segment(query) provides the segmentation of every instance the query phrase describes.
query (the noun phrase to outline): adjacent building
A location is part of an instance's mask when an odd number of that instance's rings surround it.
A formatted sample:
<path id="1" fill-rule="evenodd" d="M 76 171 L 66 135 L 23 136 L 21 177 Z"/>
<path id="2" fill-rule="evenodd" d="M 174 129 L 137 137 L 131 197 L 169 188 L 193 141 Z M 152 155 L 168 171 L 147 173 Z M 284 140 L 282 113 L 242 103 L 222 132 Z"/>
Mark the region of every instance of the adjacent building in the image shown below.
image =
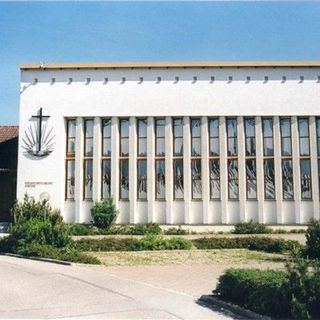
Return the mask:
<path id="1" fill-rule="evenodd" d="M 319 218 L 320 119 L 320 62 L 308 61 L 262 62 L 77 63 L 31 64 L 21 65 L 20 122 L 18 177 L 18 199 L 26 193 L 36 199 L 49 200 L 53 207 L 60 209 L 65 220 L 69 222 L 87 222 L 91 220 L 90 209 L 94 202 L 112 196 L 120 212 L 118 223 L 136 223 L 155 222 L 163 224 L 231 224 L 241 221 L 252 220 L 270 224 L 305 224 L 312 218 Z"/>

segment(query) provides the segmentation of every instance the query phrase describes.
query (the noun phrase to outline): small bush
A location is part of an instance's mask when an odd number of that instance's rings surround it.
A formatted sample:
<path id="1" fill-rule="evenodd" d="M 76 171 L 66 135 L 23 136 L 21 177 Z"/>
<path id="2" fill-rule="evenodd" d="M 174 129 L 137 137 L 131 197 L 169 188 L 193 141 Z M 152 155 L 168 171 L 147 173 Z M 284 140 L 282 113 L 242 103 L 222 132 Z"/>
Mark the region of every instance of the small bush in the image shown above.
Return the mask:
<path id="1" fill-rule="evenodd" d="M 92 264 L 100 264 L 100 262 L 97 258 L 81 252 L 75 248 L 69 247 L 60 249 L 49 245 L 42 245 L 37 243 L 33 243 L 27 245 L 27 246 L 18 250 L 17 253 L 26 256 L 37 257 L 48 258 L 66 261 L 79 263 Z"/>
<path id="2" fill-rule="evenodd" d="M 313 259 L 320 258 L 320 220 L 316 220 L 312 219 L 307 229 L 306 234 L 306 244 L 304 252 L 304 255 L 308 257 Z"/>
<path id="3" fill-rule="evenodd" d="M 163 232 L 166 235 L 186 235 L 190 234 L 190 230 L 184 229 L 182 229 L 179 225 L 179 228 L 169 228 Z"/>
<path id="4" fill-rule="evenodd" d="M 162 233 L 162 230 L 158 223 L 148 223 L 146 224 L 138 224 L 131 226 L 131 234 L 134 235 L 144 235 L 151 234 L 158 235 Z"/>
<path id="5" fill-rule="evenodd" d="M 286 273 L 282 271 L 267 270 L 263 271 L 256 269 L 229 269 L 219 278 L 219 282 L 215 291 L 223 300 L 229 301 L 259 313 L 280 318 L 288 315 L 288 307 L 285 303 L 283 293 L 281 289 L 286 280 Z"/>
<path id="6" fill-rule="evenodd" d="M 204 238 L 196 239 L 192 240 L 195 247 L 199 249 L 228 249 L 245 248 L 250 250 L 263 251 L 271 253 L 282 253 L 286 251 L 290 251 L 299 249 L 302 247 L 300 243 L 296 241 L 280 239 L 276 239 L 264 237 L 249 237 L 227 238 L 217 238 Z"/>
<path id="7" fill-rule="evenodd" d="M 98 228 L 102 228 L 107 229 L 113 224 L 117 216 L 118 213 L 111 197 L 100 202 L 96 202 L 94 206 L 91 209 L 91 213 L 94 223 Z"/>
<path id="8" fill-rule="evenodd" d="M 95 231 L 92 227 L 92 226 L 87 224 L 75 223 L 77 224 L 73 224 L 69 225 L 69 231 L 70 235 L 78 236 L 87 235 L 93 235 L 98 233 L 98 231 Z"/>
<path id="9" fill-rule="evenodd" d="M 76 247 L 83 251 L 132 251 L 155 250 L 173 250 L 178 249 L 183 250 L 187 250 L 192 248 L 192 242 L 186 239 L 178 238 L 165 239 L 161 237 L 154 235 L 148 235 L 145 237 L 140 239 L 130 238 L 120 238 L 94 239 L 82 239 L 76 242 Z"/>
<path id="10" fill-rule="evenodd" d="M 248 222 L 242 222 L 235 224 L 235 226 L 233 232 L 235 234 L 267 234 L 272 233 L 272 229 L 268 227 L 264 224 L 254 222 L 251 220 Z"/>

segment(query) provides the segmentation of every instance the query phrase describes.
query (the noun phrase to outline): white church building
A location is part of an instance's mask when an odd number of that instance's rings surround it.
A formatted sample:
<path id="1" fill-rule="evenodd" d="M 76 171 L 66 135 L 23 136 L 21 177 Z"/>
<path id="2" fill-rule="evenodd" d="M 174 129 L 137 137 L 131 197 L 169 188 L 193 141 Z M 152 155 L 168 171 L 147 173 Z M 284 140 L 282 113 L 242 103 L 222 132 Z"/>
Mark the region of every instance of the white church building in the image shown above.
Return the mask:
<path id="1" fill-rule="evenodd" d="M 119 211 L 118 223 L 202 224 L 220 225 L 252 220 L 270 224 L 306 224 L 312 217 L 319 219 L 320 126 L 320 61 L 260 61 L 256 62 L 172 62 L 128 63 L 49 63 L 21 65 L 19 158 L 17 196 L 21 200 L 26 193 L 36 199 L 49 199 L 51 206 L 60 209 L 66 222 L 87 222 L 91 220 L 90 209 L 95 202 L 112 196 Z"/>

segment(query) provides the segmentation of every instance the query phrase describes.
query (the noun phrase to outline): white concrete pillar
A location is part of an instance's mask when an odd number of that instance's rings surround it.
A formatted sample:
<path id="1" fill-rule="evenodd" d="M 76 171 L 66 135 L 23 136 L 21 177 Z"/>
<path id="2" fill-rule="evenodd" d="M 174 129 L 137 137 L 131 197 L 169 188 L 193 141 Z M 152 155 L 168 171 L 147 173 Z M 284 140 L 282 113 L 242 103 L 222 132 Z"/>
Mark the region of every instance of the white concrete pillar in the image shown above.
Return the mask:
<path id="1" fill-rule="evenodd" d="M 166 207 L 166 224 L 173 224 L 173 211 L 172 213 L 173 207 L 173 162 L 172 158 L 173 154 L 173 150 L 172 139 L 173 139 L 172 132 L 172 117 L 166 117 L 165 136 L 165 173 Z"/>
<path id="2" fill-rule="evenodd" d="M 283 224 L 284 221 L 283 216 L 282 205 L 283 201 L 282 199 L 283 197 L 282 192 L 283 194 L 282 187 L 282 170 L 281 151 L 281 147 L 280 124 L 280 120 L 279 116 L 275 116 L 273 119 L 274 125 L 273 123 L 274 141 L 274 159 L 275 181 L 275 188 L 276 204 L 276 208 L 277 224 Z"/>
<path id="3" fill-rule="evenodd" d="M 130 206 L 129 204 L 130 212 L 130 223 L 136 223 L 137 219 L 136 207 L 137 195 L 137 138 L 136 121 L 136 117 L 130 117 L 129 122 L 129 196 Z"/>
<path id="4" fill-rule="evenodd" d="M 116 117 L 112 117 L 111 122 L 111 195 L 113 199 L 116 206 L 118 206 L 119 198 L 119 127 L 118 118 Z"/>
<path id="5" fill-rule="evenodd" d="M 101 199 L 101 144 L 102 140 L 101 133 L 101 120 L 98 116 L 94 118 L 93 140 L 93 201 L 100 201 Z"/>
<path id="6" fill-rule="evenodd" d="M 262 125 L 262 121 L 261 117 L 255 117 L 256 131 L 256 159 L 257 181 L 257 188 L 258 210 L 258 221 L 261 223 L 265 223 L 264 206 L 264 178 L 263 155 L 263 138 Z"/>
<path id="7" fill-rule="evenodd" d="M 300 155 L 299 146 L 298 120 L 296 116 L 291 117 L 292 143 L 292 152 L 293 174 L 293 182 L 294 192 L 295 216 L 295 220 L 297 224 L 301 223 L 301 197 L 300 174 L 300 168 L 299 153 Z"/>
<path id="8" fill-rule="evenodd" d="M 315 219 L 319 219 L 319 184 L 318 173 L 319 167 L 318 169 L 317 148 L 316 123 L 316 120 L 314 116 L 313 116 L 311 117 L 310 118 L 310 145 L 311 167 L 312 189 L 313 208 L 313 212 L 314 212 L 313 216 Z"/>
<path id="9" fill-rule="evenodd" d="M 227 146 L 226 123 L 226 117 L 219 117 L 219 132 L 220 154 L 220 185 L 221 191 L 220 189 L 221 195 L 221 224 L 228 224 L 229 220 L 227 207 L 228 195 L 228 176 L 227 153 Z"/>
<path id="10" fill-rule="evenodd" d="M 190 118 L 188 117 L 184 117 L 183 120 L 183 154 L 184 176 L 184 202 L 185 224 L 190 224 L 191 222 L 191 215 L 190 211 L 191 207 L 191 151 L 190 128 Z"/>
<path id="11" fill-rule="evenodd" d="M 82 222 L 83 220 L 82 214 L 83 194 L 83 151 L 84 153 L 83 144 L 83 118 L 77 116 L 76 121 L 76 138 L 75 161 L 75 196 L 74 194 L 75 200 L 75 218 L 76 222 Z"/>
<path id="12" fill-rule="evenodd" d="M 209 145 L 208 122 L 208 117 L 201 117 L 201 155 L 202 159 L 201 163 L 202 171 L 202 202 L 203 220 L 203 224 L 208 224 L 212 222 L 212 217 L 209 217 L 209 210 L 210 192 L 209 179 L 210 181 L 209 164 Z"/>
<path id="13" fill-rule="evenodd" d="M 243 117 L 239 117 L 237 118 L 238 122 L 237 128 L 238 132 L 238 168 L 239 188 L 239 192 L 240 214 L 240 221 L 245 221 L 247 220 L 246 215 L 246 178 L 245 155 L 245 146 L 244 125 L 244 121 Z"/>
<path id="14" fill-rule="evenodd" d="M 155 167 L 154 154 L 155 156 L 154 134 L 155 130 L 154 129 L 154 118 L 152 117 L 148 117 L 147 122 L 147 189 L 148 211 L 148 222 L 153 222 L 154 220 L 154 213 L 155 193 Z"/>

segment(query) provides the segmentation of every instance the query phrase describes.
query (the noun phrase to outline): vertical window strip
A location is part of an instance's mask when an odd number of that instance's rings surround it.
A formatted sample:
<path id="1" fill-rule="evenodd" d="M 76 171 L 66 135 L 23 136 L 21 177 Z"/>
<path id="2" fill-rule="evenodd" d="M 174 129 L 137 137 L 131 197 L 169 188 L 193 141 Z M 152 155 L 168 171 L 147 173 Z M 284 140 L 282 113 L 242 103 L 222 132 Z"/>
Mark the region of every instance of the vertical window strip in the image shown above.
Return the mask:
<path id="1" fill-rule="evenodd" d="M 173 121 L 173 169 L 174 195 L 173 195 L 175 200 L 184 200 L 184 196 L 183 163 L 183 122 L 182 118 L 174 118 Z"/>
<path id="2" fill-rule="evenodd" d="M 111 119 L 102 119 L 101 125 L 102 124 L 101 130 L 102 132 L 102 160 L 101 164 L 102 172 L 102 178 L 101 185 L 102 191 L 101 193 L 102 199 L 110 198 L 111 196 Z"/>
<path id="3" fill-rule="evenodd" d="M 147 119 L 137 119 L 137 141 L 138 143 L 137 150 L 137 200 L 147 200 Z"/>
<path id="4" fill-rule="evenodd" d="M 92 200 L 93 195 L 92 191 L 93 183 L 93 130 L 94 126 L 93 119 L 85 119 L 84 122 L 84 157 L 83 170 L 84 174 L 83 185 L 83 199 L 86 200 Z"/>
<path id="5" fill-rule="evenodd" d="M 66 122 L 66 160 L 65 164 L 66 168 L 65 185 L 65 200 L 75 200 L 74 194 L 75 190 L 75 157 L 76 135 L 76 119 L 67 119 Z"/>
<path id="6" fill-rule="evenodd" d="M 228 176 L 228 196 L 229 200 L 239 200 L 239 192 L 238 169 L 238 147 L 237 118 L 227 118 L 226 122 L 227 126 L 226 128 L 227 132 L 227 154 Z"/>
<path id="7" fill-rule="evenodd" d="M 165 119 L 155 119 L 155 200 L 165 200 L 165 123 L 166 125 Z"/>
<path id="8" fill-rule="evenodd" d="M 317 117 L 316 120 L 316 134 L 317 146 L 317 150 L 318 168 L 318 185 L 320 189 L 320 117 Z M 320 190 L 319 191 L 320 193 Z"/>
<path id="9" fill-rule="evenodd" d="M 119 200 L 129 200 L 129 118 L 120 118 L 119 121 Z"/>
<path id="10" fill-rule="evenodd" d="M 291 118 L 280 118 L 280 123 L 281 145 L 281 152 L 282 174 L 283 200 L 294 200 L 293 176 L 292 155 L 292 146 L 291 123 Z"/>
<path id="11" fill-rule="evenodd" d="M 256 148 L 255 125 L 255 118 L 244 118 L 245 144 L 246 153 L 245 151 L 246 176 L 246 196 L 247 200 L 257 200 L 257 185 L 256 162 Z"/>
<path id="12" fill-rule="evenodd" d="M 310 137 L 309 122 L 309 118 L 303 117 L 299 117 L 298 120 L 299 142 L 300 168 L 300 180 L 301 200 L 312 200 L 312 186 L 311 169 L 310 146 Z"/>
<path id="13" fill-rule="evenodd" d="M 208 118 L 209 142 L 209 167 L 210 195 L 210 199 L 215 200 L 220 200 L 221 195 L 220 186 L 220 161 L 219 157 L 220 153 L 219 138 L 219 118 Z"/>
<path id="14" fill-rule="evenodd" d="M 275 182 L 274 159 L 274 143 L 273 118 L 262 118 L 263 142 L 263 155 L 264 177 L 264 200 L 275 200 L 276 195 L 275 188 Z"/>
<path id="15" fill-rule="evenodd" d="M 202 199 L 202 194 L 201 165 L 201 118 L 192 118 L 190 122 L 191 138 L 191 168 L 192 190 L 192 199 L 198 199 L 198 200 Z"/>

